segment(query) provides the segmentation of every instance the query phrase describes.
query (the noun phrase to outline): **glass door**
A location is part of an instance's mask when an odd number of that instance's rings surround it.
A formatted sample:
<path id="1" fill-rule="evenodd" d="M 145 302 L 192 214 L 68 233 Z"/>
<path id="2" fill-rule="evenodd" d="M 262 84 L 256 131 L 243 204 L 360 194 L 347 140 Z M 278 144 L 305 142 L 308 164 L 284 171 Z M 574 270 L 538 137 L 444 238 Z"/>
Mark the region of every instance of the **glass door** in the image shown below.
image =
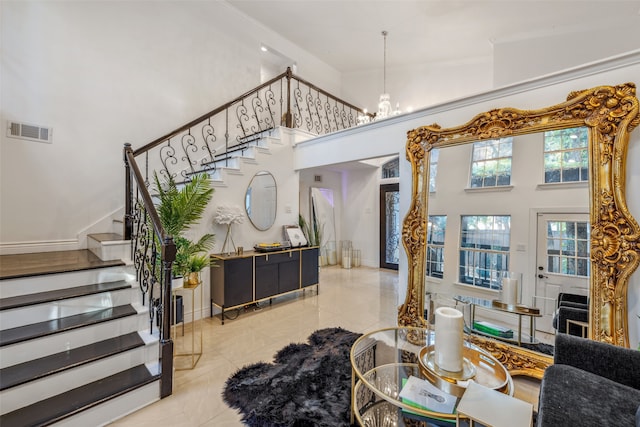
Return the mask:
<path id="1" fill-rule="evenodd" d="M 539 213 L 538 218 L 536 289 L 536 306 L 541 307 L 543 316 L 536 323 L 538 330 L 550 333 L 555 332 L 552 326 L 552 319 L 556 309 L 558 294 L 567 293 L 589 296 L 590 260 L 590 226 L 588 214 L 574 213 Z"/>
<path id="2" fill-rule="evenodd" d="M 400 245 L 400 227 L 401 221 L 399 207 L 399 184 L 386 184 L 380 186 L 380 268 L 385 268 L 397 270 L 398 268 Z"/>

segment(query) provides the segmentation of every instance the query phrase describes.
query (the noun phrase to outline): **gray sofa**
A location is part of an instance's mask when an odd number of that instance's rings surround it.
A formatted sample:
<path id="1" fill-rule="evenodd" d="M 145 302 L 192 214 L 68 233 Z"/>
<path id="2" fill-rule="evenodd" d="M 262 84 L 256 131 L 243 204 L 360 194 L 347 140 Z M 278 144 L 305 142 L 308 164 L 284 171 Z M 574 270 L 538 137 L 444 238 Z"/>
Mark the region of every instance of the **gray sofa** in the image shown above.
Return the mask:
<path id="1" fill-rule="evenodd" d="M 633 426 L 640 427 L 640 351 L 616 346 L 562 333 L 556 335 L 555 341 L 554 364 L 546 369 L 541 383 L 536 423 L 536 427 L 559 426 L 601 427 L 606 426 Z"/>

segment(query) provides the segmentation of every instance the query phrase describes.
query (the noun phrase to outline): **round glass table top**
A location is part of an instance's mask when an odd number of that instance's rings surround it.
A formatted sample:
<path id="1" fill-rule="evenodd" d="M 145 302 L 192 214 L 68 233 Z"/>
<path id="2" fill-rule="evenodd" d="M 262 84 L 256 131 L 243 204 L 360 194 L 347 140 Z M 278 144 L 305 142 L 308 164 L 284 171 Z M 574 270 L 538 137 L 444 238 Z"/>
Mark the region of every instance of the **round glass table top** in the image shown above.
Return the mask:
<path id="1" fill-rule="evenodd" d="M 362 424 L 368 408 L 377 407 L 379 412 L 381 405 L 398 408 L 404 413 L 442 420 L 456 420 L 455 410 L 461 394 L 456 395 L 437 381 L 425 371 L 425 362 L 419 359 L 426 356 L 424 349 L 432 347 L 435 343 L 435 331 L 430 329 L 407 327 L 396 327 L 379 330 L 364 334 L 353 344 L 350 355 L 353 372 L 352 406 L 356 416 Z M 426 385 L 418 391 L 423 396 L 429 396 L 430 408 L 418 405 L 408 397 L 405 388 L 409 384 Z M 500 369 L 504 367 L 488 353 L 465 340 L 464 347 L 482 355 L 481 359 L 498 363 Z M 500 391 L 513 396 L 513 383 L 506 369 L 507 385 Z M 458 387 L 465 387 L 465 381 L 438 378 L 448 385 L 452 381 Z M 480 363 L 475 358 L 471 363 Z M 381 401 L 388 402 L 383 405 Z"/>

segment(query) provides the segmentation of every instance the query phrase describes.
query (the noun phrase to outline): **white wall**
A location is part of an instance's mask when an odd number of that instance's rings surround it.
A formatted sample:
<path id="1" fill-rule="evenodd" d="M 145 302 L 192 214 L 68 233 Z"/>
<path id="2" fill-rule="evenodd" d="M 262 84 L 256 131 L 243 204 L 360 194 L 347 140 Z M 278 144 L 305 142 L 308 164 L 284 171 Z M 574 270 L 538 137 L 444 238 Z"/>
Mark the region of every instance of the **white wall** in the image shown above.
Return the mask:
<path id="1" fill-rule="evenodd" d="M 380 217 L 379 205 L 380 201 L 380 168 L 376 167 L 365 168 L 349 170 L 343 173 L 343 185 L 345 189 L 343 195 L 343 227 L 342 231 L 343 239 L 351 241 L 353 248 L 361 250 L 361 265 L 372 267 L 380 267 L 379 259 L 380 243 L 379 231 Z"/>
<path id="2" fill-rule="evenodd" d="M 287 40 L 240 14 L 224 2 L 142 1 L 27 1 L 0 1 L 2 52 L 0 67 L 1 81 L 0 122 L 11 120 L 53 127 L 53 145 L 7 138 L 4 131 L 0 133 L 0 203 L 3 207 L 0 222 L 0 253 L 9 253 L 83 247 L 83 232 L 94 224 L 110 227 L 111 214 L 120 215 L 124 200 L 122 145 L 128 141 L 135 149 L 240 95 L 260 83 L 260 44 L 264 43 L 296 60 L 299 76 L 339 95 L 340 83 L 339 73 Z"/>
<path id="3" fill-rule="evenodd" d="M 387 68 L 387 91 L 391 97 L 391 102 L 394 109 L 399 102 L 401 111 L 415 110 L 436 104 L 445 100 L 460 98 L 474 94 L 492 87 L 493 66 L 492 57 L 480 57 L 466 59 L 462 61 L 443 63 L 417 63 L 405 68 Z M 370 70 L 342 73 L 342 92 L 345 98 L 366 109 L 370 112 L 376 112 L 380 94 L 383 89 L 383 69 Z"/>
<path id="4" fill-rule="evenodd" d="M 620 25 L 616 28 L 601 28 L 597 26 L 585 25 L 582 32 L 569 34 L 557 34 L 528 39 L 496 41 L 494 45 L 494 64 L 493 87 L 498 87 L 548 74 L 565 69 L 638 49 L 640 37 L 640 26 L 636 17 L 635 22 L 630 25 Z M 629 16 L 631 23 L 635 18 Z"/>

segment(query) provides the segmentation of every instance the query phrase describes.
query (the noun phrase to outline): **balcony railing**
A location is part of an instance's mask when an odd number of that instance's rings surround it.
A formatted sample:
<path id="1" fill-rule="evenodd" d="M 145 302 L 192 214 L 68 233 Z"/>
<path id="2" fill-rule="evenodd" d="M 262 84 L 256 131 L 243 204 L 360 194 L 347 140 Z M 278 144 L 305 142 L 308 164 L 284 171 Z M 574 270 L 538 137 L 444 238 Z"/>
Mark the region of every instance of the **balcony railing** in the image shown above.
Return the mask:
<path id="1" fill-rule="evenodd" d="M 134 151 L 138 164 L 144 164 L 145 180 L 149 180 L 149 171 L 155 170 L 161 175 L 171 176 L 178 181 L 188 180 L 191 175 L 203 172 L 213 173 L 218 165 L 226 165 L 232 153 L 244 149 L 259 139 L 270 134 L 279 126 L 304 130 L 317 135 L 321 135 L 356 126 L 360 116 L 367 115 L 363 110 L 340 99 L 296 76 L 288 68 L 285 72 L 231 101 L 203 115 Z"/>

